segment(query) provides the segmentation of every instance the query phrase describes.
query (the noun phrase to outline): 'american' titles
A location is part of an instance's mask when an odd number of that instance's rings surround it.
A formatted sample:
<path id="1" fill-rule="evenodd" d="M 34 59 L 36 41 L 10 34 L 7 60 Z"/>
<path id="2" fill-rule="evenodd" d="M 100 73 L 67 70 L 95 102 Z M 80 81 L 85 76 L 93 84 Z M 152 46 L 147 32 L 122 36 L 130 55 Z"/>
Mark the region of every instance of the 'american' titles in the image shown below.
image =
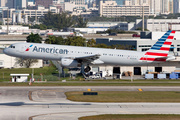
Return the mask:
<path id="1" fill-rule="evenodd" d="M 39 49 L 36 45 L 33 50 L 33 52 L 39 52 L 50 53 L 54 53 L 59 54 L 57 53 L 62 54 L 68 54 L 69 51 L 66 49 L 56 49 L 55 47 L 53 48 L 49 48 L 39 47 Z"/>

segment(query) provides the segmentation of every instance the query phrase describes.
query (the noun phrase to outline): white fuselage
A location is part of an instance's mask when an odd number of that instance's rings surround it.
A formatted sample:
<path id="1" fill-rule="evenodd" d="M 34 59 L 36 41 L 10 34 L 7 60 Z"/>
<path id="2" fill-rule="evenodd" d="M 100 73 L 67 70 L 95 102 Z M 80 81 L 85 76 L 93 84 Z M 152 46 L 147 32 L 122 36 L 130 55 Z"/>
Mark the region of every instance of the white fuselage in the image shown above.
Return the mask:
<path id="1" fill-rule="evenodd" d="M 17 43 L 12 45 L 16 47 L 14 48 L 8 48 L 4 49 L 4 53 L 11 56 L 23 58 L 37 59 L 50 60 L 59 60 L 59 61 L 63 58 L 69 58 L 84 57 L 93 55 L 98 54 L 100 55 L 99 60 L 103 61 L 104 63 L 102 64 L 111 65 L 136 65 L 147 64 L 147 61 L 141 61 L 140 58 L 143 57 L 144 57 L 144 52 L 131 51 L 127 50 L 106 49 L 99 48 L 83 47 L 72 46 L 58 45 L 47 44 L 27 43 Z M 150 62 L 148 61 L 148 63 L 152 63 Z"/>

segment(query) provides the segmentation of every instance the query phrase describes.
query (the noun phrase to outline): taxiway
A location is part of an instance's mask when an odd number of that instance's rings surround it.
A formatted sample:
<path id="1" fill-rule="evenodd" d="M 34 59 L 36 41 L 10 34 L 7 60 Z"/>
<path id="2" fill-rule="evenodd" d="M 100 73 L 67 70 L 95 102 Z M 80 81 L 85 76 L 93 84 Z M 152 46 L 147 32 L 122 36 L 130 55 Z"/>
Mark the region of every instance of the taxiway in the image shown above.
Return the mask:
<path id="1" fill-rule="evenodd" d="M 78 120 L 79 117 L 86 116 L 104 114 L 180 114 L 180 103 L 102 103 L 80 102 L 73 102 L 66 99 L 64 92 L 71 91 L 85 91 L 89 88 L 95 91 L 138 91 L 139 87 L 144 91 L 180 91 L 180 87 L 174 87 L 146 86 L 106 86 L 74 86 L 76 87 L 71 86 L 65 87 L 67 86 L 55 87 L 35 87 L 29 86 L 31 87 L 0 87 L 0 119 L 3 120 L 52 120 L 50 119 L 57 120 Z"/>

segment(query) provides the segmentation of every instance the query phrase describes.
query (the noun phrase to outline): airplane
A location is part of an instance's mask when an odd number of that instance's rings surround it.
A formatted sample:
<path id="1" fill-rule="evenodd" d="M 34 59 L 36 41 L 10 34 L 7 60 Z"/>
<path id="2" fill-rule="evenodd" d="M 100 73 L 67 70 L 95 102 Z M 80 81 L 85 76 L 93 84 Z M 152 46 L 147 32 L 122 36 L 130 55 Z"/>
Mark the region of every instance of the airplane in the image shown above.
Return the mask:
<path id="1" fill-rule="evenodd" d="M 101 65 L 130 66 L 141 65 L 145 65 L 153 63 L 158 63 L 173 60 L 175 59 L 175 56 L 169 55 L 168 54 L 171 47 L 172 41 L 174 39 L 175 31 L 168 30 L 149 50 L 148 50 L 144 52 L 140 52 L 131 50 L 127 50 L 107 49 L 102 48 L 82 47 L 75 46 L 59 45 L 48 44 L 30 43 L 16 43 L 11 45 L 7 48 L 6 48 L 2 51 L 7 55 L 22 58 L 36 59 L 51 60 L 61 61 L 61 66 L 64 67 L 76 67 L 84 65 L 87 67 L 84 70 L 84 72 L 87 72 L 91 70 L 91 69 L 89 65 Z"/>

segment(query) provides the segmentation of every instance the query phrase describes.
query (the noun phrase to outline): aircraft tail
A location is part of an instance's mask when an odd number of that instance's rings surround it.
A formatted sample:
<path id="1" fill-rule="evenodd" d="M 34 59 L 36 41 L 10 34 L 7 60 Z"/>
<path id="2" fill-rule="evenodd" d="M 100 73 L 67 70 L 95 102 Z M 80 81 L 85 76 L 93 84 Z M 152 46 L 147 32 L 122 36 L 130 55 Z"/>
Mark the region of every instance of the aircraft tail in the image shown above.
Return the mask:
<path id="1" fill-rule="evenodd" d="M 168 54 L 171 47 L 172 42 L 174 38 L 175 32 L 176 31 L 172 31 L 170 30 L 168 31 L 153 45 L 149 50 L 145 52 L 144 57 L 140 57 L 142 58 L 139 60 L 154 61 L 166 61 L 168 58 Z"/>

